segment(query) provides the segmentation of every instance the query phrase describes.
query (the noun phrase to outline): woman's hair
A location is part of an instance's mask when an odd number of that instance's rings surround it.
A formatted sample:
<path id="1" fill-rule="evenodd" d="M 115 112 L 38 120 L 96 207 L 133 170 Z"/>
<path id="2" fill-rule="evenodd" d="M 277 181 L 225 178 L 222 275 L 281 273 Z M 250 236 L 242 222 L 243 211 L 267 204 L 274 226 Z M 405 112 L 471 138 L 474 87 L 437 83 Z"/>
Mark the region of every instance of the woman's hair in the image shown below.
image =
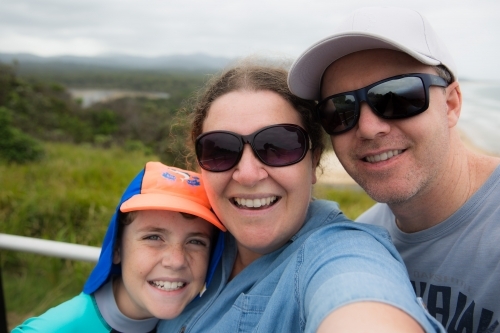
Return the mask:
<path id="1" fill-rule="evenodd" d="M 284 67 L 277 65 L 263 65 L 253 59 L 247 59 L 211 78 L 200 92 L 192 106 L 184 109 L 182 117 L 190 122 L 191 155 L 193 155 L 193 148 L 195 140 L 202 132 L 202 127 L 212 103 L 218 98 L 231 92 L 238 91 L 271 91 L 276 93 L 289 103 L 298 113 L 300 117 L 302 125 L 310 137 L 313 153 L 320 157 L 325 147 L 325 140 L 323 136 L 323 131 L 319 123 L 314 118 L 314 111 L 316 102 L 302 99 L 294 95 L 289 91 L 287 83 L 287 71 Z"/>

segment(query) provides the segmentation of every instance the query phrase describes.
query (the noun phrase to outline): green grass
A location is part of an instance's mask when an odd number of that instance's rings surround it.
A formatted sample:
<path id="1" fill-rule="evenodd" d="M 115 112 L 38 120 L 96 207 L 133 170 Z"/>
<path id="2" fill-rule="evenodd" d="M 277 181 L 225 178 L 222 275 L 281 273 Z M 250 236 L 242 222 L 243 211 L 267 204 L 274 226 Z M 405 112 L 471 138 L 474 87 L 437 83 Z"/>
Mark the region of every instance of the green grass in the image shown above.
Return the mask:
<path id="1" fill-rule="evenodd" d="M 124 189 L 147 161 L 157 159 L 138 151 L 128 152 L 118 148 L 102 149 L 86 146 L 78 146 L 67 144 L 43 144 L 47 155 L 41 162 L 26 165 L 0 164 L 0 183 L 2 187 L 0 194 L 0 232 L 10 234 L 62 241 L 96 246 L 100 246 L 109 221 Z M 3 250 L 0 257 L 2 268 L 5 298 L 8 312 L 8 322 L 11 328 L 29 316 L 37 315 L 79 293 L 94 264 Z"/>
<path id="2" fill-rule="evenodd" d="M 42 161 L 27 165 L 0 164 L 0 233 L 19 235 L 96 246 L 100 245 L 110 219 L 124 189 L 147 161 L 158 159 L 139 151 L 127 152 L 118 148 L 105 149 L 82 145 L 45 143 L 46 156 Z M 94 263 L 82 262 L 42 256 L 33 254 L 2 250 L 0 257 L 9 325 L 11 329 L 29 317 L 41 314 L 50 308 L 80 293 Z M 348 188 L 340 189 L 325 185 L 317 184 L 314 188 L 315 197 L 337 201 L 347 216 L 353 219 L 374 203 L 363 191 Z"/>
<path id="3" fill-rule="evenodd" d="M 331 185 L 317 184 L 314 187 L 313 194 L 316 198 L 336 201 L 345 215 L 349 218 L 354 220 L 362 213 L 375 204 L 375 201 L 368 196 L 364 191 L 357 187 L 335 187 Z"/>

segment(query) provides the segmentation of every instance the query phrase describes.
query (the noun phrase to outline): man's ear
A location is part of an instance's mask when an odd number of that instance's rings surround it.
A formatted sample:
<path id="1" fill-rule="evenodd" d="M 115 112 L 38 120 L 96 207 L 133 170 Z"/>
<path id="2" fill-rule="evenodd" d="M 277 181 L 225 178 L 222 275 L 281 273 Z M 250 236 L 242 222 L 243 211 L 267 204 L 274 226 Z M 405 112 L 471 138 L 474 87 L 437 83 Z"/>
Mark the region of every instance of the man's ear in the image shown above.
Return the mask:
<path id="1" fill-rule="evenodd" d="M 445 90 L 446 96 L 447 111 L 448 123 L 449 128 L 455 127 L 457 123 L 460 116 L 462 103 L 462 96 L 459 84 L 457 81 L 453 81 Z"/>
<path id="2" fill-rule="evenodd" d="M 114 251 L 113 254 L 113 264 L 120 264 L 121 260 L 121 248 L 120 246 L 116 246 Z"/>

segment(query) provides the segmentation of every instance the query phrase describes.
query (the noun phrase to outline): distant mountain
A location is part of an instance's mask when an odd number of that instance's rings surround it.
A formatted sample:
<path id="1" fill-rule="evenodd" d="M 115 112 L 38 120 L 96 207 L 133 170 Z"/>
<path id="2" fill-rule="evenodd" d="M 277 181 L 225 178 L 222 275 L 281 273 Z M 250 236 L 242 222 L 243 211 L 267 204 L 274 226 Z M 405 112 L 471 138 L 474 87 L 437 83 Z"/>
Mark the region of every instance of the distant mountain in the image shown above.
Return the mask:
<path id="1" fill-rule="evenodd" d="M 220 57 L 216 57 L 200 53 L 188 55 L 174 55 L 154 57 L 144 57 L 119 54 L 110 54 L 90 57 L 78 56 L 59 56 L 43 57 L 31 54 L 21 53 L 0 53 L 0 62 L 9 64 L 16 60 L 21 66 L 28 65 L 43 65 L 51 67 L 55 65 L 82 67 L 100 67 L 121 69 L 162 70 L 160 69 L 177 70 L 220 70 L 236 59 Z"/>

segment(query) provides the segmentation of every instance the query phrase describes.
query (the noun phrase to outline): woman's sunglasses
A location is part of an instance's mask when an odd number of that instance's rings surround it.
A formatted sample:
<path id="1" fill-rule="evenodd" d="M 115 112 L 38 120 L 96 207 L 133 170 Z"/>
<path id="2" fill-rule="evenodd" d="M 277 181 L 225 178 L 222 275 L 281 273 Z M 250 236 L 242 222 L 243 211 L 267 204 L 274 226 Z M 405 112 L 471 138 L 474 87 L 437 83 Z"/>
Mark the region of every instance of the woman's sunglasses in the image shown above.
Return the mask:
<path id="1" fill-rule="evenodd" d="M 399 119 L 408 118 L 421 113 L 427 109 L 429 105 L 429 87 L 434 86 L 447 87 L 448 83 L 442 78 L 438 76 L 429 74 L 406 74 L 387 78 L 360 89 L 333 95 L 322 100 L 317 106 L 317 115 L 322 126 L 328 134 L 333 135 L 340 134 L 350 130 L 356 125 L 359 119 L 361 102 L 365 101 L 377 116 L 386 119 Z"/>
<path id="2" fill-rule="evenodd" d="M 241 158 L 243 151 L 244 145 L 248 143 L 256 156 L 263 164 L 274 167 L 281 167 L 291 165 L 300 162 L 305 156 L 309 148 L 309 137 L 306 131 L 299 126 L 292 124 L 279 124 L 265 127 L 249 135 L 241 135 L 227 131 L 213 131 L 204 133 L 197 137 L 195 144 L 196 155 L 200 166 L 206 170 L 214 172 L 222 172 L 230 169 L 237 165 Z"/>

